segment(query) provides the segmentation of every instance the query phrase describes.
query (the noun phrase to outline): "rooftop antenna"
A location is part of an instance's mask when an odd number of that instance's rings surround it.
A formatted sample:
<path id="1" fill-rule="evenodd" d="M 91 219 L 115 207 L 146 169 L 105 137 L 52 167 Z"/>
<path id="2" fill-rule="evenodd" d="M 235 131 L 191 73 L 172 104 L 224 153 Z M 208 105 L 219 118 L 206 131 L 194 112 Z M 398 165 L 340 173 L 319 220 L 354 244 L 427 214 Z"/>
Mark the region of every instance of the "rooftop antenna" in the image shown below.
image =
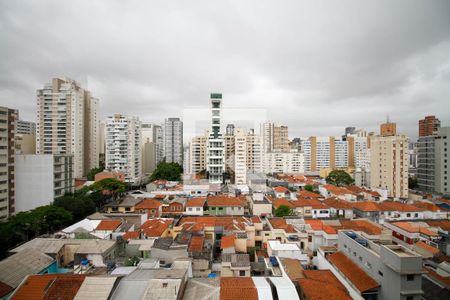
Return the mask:
<path id="1" fill-rule="evenodd" d="M 387 123 L 390 123 L 389 115 L 387 115 Z"/>

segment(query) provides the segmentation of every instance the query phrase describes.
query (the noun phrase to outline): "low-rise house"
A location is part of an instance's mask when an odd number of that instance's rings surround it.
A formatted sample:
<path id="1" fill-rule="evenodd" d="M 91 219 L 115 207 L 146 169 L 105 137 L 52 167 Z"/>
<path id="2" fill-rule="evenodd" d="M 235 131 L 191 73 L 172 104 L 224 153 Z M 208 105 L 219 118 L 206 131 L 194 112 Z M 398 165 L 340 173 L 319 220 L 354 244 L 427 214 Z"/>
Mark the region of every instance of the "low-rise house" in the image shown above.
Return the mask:
<path id="1" fill-rule="evenodd" d="M 424 209 L 416 206 L 399 202 L 391 201 L 384 201 L 378 204 L 380 212 L 380 217 L 379 222 L 382 223 L 385 221 L 396 220 L 415 220 L 424 218 Z"/>
<path id="2" fill-rule="evenodd" d="M 62 230 L 61 231 L 62 234 L 69 238 L 85 238 L 90 236 L 91 234 L 96 228 L 100 223 L 103 220 L 99 219 L 92 219 L 86 218 Z"/>
<path id="3" fill-rule="evenodd" d="M 190 198 L 192 199 L 188 199 L 186 203 L 186 209 L 184 213 L 186 215 L 197 215 L 202 216 L 206 200 L 206 198 Z"/>
<path id="4" fill-rule="evenodd" d="M 113 170 L 115 171 L 109 171 L 105 170 L 96 174 L 95 173 L 94 180 L 96 182 L 105 179 L 109 178 L 111 179 L 115 179 L 120 181 L 123 182 L 125 181 L 125 173 L 119 171 Z"/>
<path id="5" fill-rule="evenodd" d="M 205 215 L 244 215 L 245 208 L 247 204 L 246 197 L 238 197 L 216 196 L 208 196 L 204 212 Z"/>
<path id="6" fill-rule="evenodd" d="M 264 229 L 263 234 L 263 242 L 266 243 L 270 240 L 278 240 L 282 243 L 292 243 L 296 244 L 302 251 L 306 251 L 308 247 L 308 233 L 304 230 L 299 230 L 293 225 L 286 221 L 290 219 L 276 218 L 270 218 L 267 223 L 267 228 Z"/>
<path id="7" fill-rule="evenodd" d="M 57 273 L 58 267 L 55 259 L 52 257 L 43 253 L 38 250 L 30 248 L 27 248 L 8 257 L 0 261 L 0 287 L 0 298 L 5 297 L 18 287 L 23 280 L 29 275 L 38 274 Z"/>
<path id="8" fill-rule="evenodd" d="M 331 271 L 327 270 L 304 270 L 303 272 L 304 278 L 298 279 L 300 299 L 325 299 L 348 300 L 352 299 L 348 293 L 344 285 L 341 284 L 339 280 L 335 277 Z"/>
<path id="9" fill-rule="evenodd" d="M 428 243 L 435 242 L 439 239 L 438 229 L 434 227 L 430 226 L 425 222 L 419 221 L 415 222 L 411 221 L 399 221 L 397 222 L 388 222 L 384 223 L 384 226 L 392 231 L 392 240 L 396 243 L 402 245 L 406 247 L 412 248 L 415 243 L 422 240 L 428 242 Z"/>
<path id="10" fill-rule="evenodd" d="M 188 246 L 190 237 L 184 238 L 182 234 L 179 234 L 174 240 L 172 237 L 168 237 L 160 238 L 156 239 L 153 245 L 151 252 L 151 257 L 159 259 L 162 265 L 168 264 L 172 264 L 175 259 L 182 258 L 189 258 L 188 251 Z"/>
<path id="11" fill-rule="evenodd" d="M 125 224 L 120 220 L 107 219 L 105 220 L 101 220 L 100 222 L 91 234 L 99 238 L 104 239 L 113 239 L 113 233 L 117 233 L 121 231 L 121 227 Z"/>
<path id="12" fill-rule="evenodd" d="M 302 200 L 290 201 L 294 207 L 297 215 L 306 218 L 330 218 L 330 209 L 327 205 L 316 199 L 300 199 Z"/>
<path id="13" fill-rule="evenodd" d="M 283 258 L 289 258 L 296 259 L 300 261 L 305 264 L 306 264 L 310 261 L 306 253 L 305 255 L 301 250 L 297 245 L 298 244 L 290 243 L 283 243 L 283 244 L 278 240 L 271 240 L 267 242 L 267 251 L 269 256 L 277 256 Z"/>
<path id="14" fill-rule="evenodd" d="M 333 197 L 331 197 L 324 200 L 323 203 L 327 205 L 330 209 L 330 216 L 339 218 L 352 219 L 353 217 L 353 208 L 348 202 L 348 201 L 340 199 Z"/>
<path id="15" fill-rule="evenodd" d="M 73 262 L 75 269 L 80 267 L 81 259 L 88 259 L 90 266 L 99 267 L 105 267 L 107 262 L 112 260 L 116 257 L 117 247 L 116 242 L 112 240 L 94 239 L 66 239 L 44 238 L 36 238 L 11 250 L 12 253 L 17 253 L 30 248 L 35 249 L 56 259 L 58 267 L 64 267 Z"/>
<path id="16" fill-rule="evenodd" d="M 185 199 L 181 198 L 171 200 L 168 204 L 162 204 L 162 215 L 168 217 L 173 217 L 182 215 L 184 213 Z"/>
<path id="17" fill-rule="evenodd" d="M 173 219 L 155 218 L 156 219 L 151 219 L 147 220 L 144 224 L 143 223 L 140 229 L 142 236 L 147 239 L 150 238 L 156 238 L 169 236 L 170 227 L 173 223 Z"/>
<path id="18" fill-rule="evenodd" d="M 330 184 L 327 184 L 319 186 L 319 190 L 320 194 L 324 196 L 325 198 L 334 197 L 344 200 L 353 202 L 364 199 L 363 198 L 363 196 L 356 193 L 354 193 L 346 188 L 342 187 L 338 187 Z"/>
<path id="19" fill-rule="evenodd" d="M 275 186 L 277 187 L 273 187 L 274 195 L 275 193 L 275 198 L 286 198 L 290 199 L 291 197 L 291 193 L 289 189 L 283 186 Z"/>
<path id="20" fill-rule="evenodd" d="M 205 236 L 201 235 L 193 235 L 189 243 L 188 248 L 188 254 L 191 259 L 192 257 L 192 271 L 194 277 L 206 277 L 211 272 L 211 268 L 210 263 L 212 261 L 213 255 L 212 246 L 210 242 L 205 239 Z"/>
<path id="21" fill-rule="evenodd" d="M 131 213 L 135 212 L 135 206 L 140 203 L 143 199 L 141 198 L 136 198 L 129 195 L 128 195 L 123 198 L 116 200 L 111 203 L 105 205 L 104 208 L 105 208 L 107 213 Z"/>
<path id="22" fill-rule="evenodd" d="M 433 203 L 429 202 L 419 201 L 415 201 L 412 205 L 419 208 L 423 210 L 423 218 L 426 219 L 445 219 L 445 220 L 449 219 L 450 215 L 450 209 L 447 209 L 443 207 L 441 207 Z"/>
<path id="23" fill-rule="evenodd" d="M 147 214 L 148 218 L 156 217 L 160 217 L 162 213 L 162 206 L 161 202 L 153 198 L 146 198 L 135 206 L 135 210 L 141 213 L 143 213 Z"/>
<path id="24" fill-rule="evenodd" d="M 222 237 L 220 247 L 222 251 L 222 254 L 230 253 L 234 253 L 236 252 L 235 241 L 236 239 L 234 235 L 227 235 L 229 236 L 224 236 Z"/>
<path id="25" fill-rule="evenodd" d="M 250 208 L 251 210 L 253 215 L 258 216 L 271 216 L 272 214 L 272 203 L 262 194 L 258 194 L 262 196 L 260 197 L 255 197 L 255 195 L 252 196 L 250 200 Z"/>
<path id="26" fill-rule="evenodd" d="M 221 277 L 250 277 L 250 262 L 249 255 L 247 254 L 223 253 L 222 256 L 221 273 Z"/>
<path id="27" fill-rule="evenodd" d="M 89 276 L 85 278 L 85 279 L 78 290 L 74 299 L 75 300 L 108 300 L 114 289 L 116 285 L 116 281 L 118 280 L 118 277 L 93 276 Z"/>
<path id="28" fill-rule="evenodd" d="M 437 247 L 433 246 L 430 245 L 430 244 L 423 241 L 418 241 L 413 245 L 412 250 L 413 250 L 421 255 L 425 258 L 429 258 L 431 259 L 437 256 L 441 253 L 439 249 Z"/>
<path id="29" fill-rule="evenodd" d="M 246 299 L 247 300 L 256 300 L 260 299 L 258 295 L 258 291 L 253 280 L 249 277 L 245 278 L 235 277 L 220 277 L 220 299 L 223 300 Z"/>

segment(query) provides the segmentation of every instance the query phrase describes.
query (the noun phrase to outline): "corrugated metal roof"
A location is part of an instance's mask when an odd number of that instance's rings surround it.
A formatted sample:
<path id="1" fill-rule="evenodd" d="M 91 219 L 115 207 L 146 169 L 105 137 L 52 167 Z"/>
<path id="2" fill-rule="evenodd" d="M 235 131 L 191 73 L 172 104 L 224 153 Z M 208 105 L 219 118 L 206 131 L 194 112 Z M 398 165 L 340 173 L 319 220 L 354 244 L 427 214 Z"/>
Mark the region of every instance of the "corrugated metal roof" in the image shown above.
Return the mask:
<path id="1" fill-rule="evenodd" d="M 0 281 L 14 288 L 18 286 L 23 280 L 27 275 L 37 274 L 45 268 L 54 262 L 53 258 L 35 249 L 30 248 L 24 250 L 9 257 L 5 259 L 0 262 Z"/>

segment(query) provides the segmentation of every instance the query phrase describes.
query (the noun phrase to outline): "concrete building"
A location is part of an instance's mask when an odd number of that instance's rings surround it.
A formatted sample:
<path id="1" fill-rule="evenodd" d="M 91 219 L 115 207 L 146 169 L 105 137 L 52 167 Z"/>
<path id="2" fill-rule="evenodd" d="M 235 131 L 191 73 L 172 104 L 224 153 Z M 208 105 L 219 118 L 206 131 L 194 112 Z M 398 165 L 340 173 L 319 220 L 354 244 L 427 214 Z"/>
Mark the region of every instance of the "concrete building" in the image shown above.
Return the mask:
<path id="1" fill-rule="evenodd" d="M 73 163 L 73 155 L 68 155 L 39 154 L 41 155 L 16 155 L 16 212 L 27 211 L 37 207 L 51 204 L 55 198 L 62 196 L 66 193 L 70 193 L 74 191 Z"/>
<path id="2" fill-rule="evenodd" d="M 396 131 L 396 123 L 393 123 L 389 121 L 389 119 L 388 118 L 387 122 L 380 125 L 380 135 L 384 137 L 389 136 L 394 136 L 397 134 Z"/>
<path id="3" fill-rule="evenodd" d="M 139 183 L 142 174 L 141 135 L 141 123 L 137 117 L 132 117 L 116 114 L 116 115 L 108 117 L 106 121 L 106 169 L 113 171 L 120 171 L 125 173 L 125 181 L 131 183 Z"/>
<path id="4" fill-rule="evenodd" d="M 158 125 L 150 123 L 142 123 L 142 174 L 149 174 L 153 172 L 158 164 L 162 161 L 164 156 L 163 151 L 164 146 L 163 141 L 162 127 Z"/>
<path id="5" fill-rule="evenodd" d="M 169 163 L 173 162 L 183 166 L 183 124 L 180 118 L 169 118 L 165 120 L 163 129 L 164 151 L 164 155 L 165 161 Z"/>
<path id="6" fill-rule="evenodd" d="M 434 135 L 438 132 L 437 131 L 440 126 L 440 120 L 433 115 L 434 116 L 426 116 L 425 118 L 418 121 L 419 131 L 419 138 L 422 137 Z"/>
<path id="7" fill-rule="evenodd" d="M 233 135 L 226 135 L 222 138 L 224 138 L 225 159 L 225 170 L 228 175 L 230 178 L 234 178 L 235 150 L 235 143 L 234 128 L 233 131 Z"/>
<path id="8" fill-rule="evenodd" d="M 106 144 L 105 138 L 106 132 L 106 125 L 104 121 L 102 119 L 99 123 L 99 136 L 98 140 L 99 158 L 99 166 L 105 166 L 105 162 Z"/>
<path id="9" fill-rule="evenodd" d="M 190 148 L 189 153 L 190 156 L 189 161 L 190 164 L 189 171 L 190 174 L 198 174 L 206 170 L 207 162 L 207 148 L 208 136 L 197 136 L 192 139 L 189 148 Z"/>
<path id="10" fill-rule="evenodd" d="M 36 135 L 36 124 L 35 122 L 20 120 L 18 120 L 17 123 L 16 134 L 25 134 Z"/>
<path id="11" fill-rule="evenodd" d="M 450 168 L 450 150 L 449 152 L 450 144 L 450 127 L 442 127 L 438 129 L 435 139 L 435 191 L 439 193 L 446 194 L 450 194 L 450 176 L 449 172 Z"/>
<path id="12" fill-rule="evenodd" d="M 241 128 L 236 128 L 234 134 L 235 132 L 235 145 L 234 166 L 235 178 L 234 182 L 237 184 L 246 184 L 247 164 L 247 142 L 245 129 Z"/>
<path id="13" fill-rule="evenodd" d="M 422 257 L 414 252 L 404 247 L 397 245 L 384 245 L 375 243 L 359 235 L 352 231 L 339 231 L 338 236 L 338 252 L 328 256 L 329 268 L 333 273 L 346 287 L 353 299 L 360 299 L 361 296 L 366 299 L 405 299 L 417 300 L 422 299 Z M 358 287 L 371 287 L 371 290 L 360 291 Z M 365 276 L 368 280 L 362 285 Z M 374 281 L 374 284 L 369 285 L 369 281 Z"/>
<path id="14" fill-rule="evenodd" d="M 233 136 L 234 134 L 235 125 L 233 124 L 227 124 L 226 129 L 226 135 L 229 136 Z"/>
<path id="15" fill-rule="evenodd" d="M 263 149 L 264 152 L 280 151 L 284 152 L 285 151 L 289 151 L 290 149 L 288 133 L 288 127 L 281 125 L 277 125 L 271 122 L 266 122 L 261 124 L 261 128 L 260 131 L 262 139 Z"/>
<path id="16" fill-rule="evenodd" d="M 211 130 L 209 134 L 208 142 L 207 155 L 207 171 L 210 184 L 211 183 L 222 183 L 224 178 L 223 177 L 225 170 L 225 161 L 224 140 L 221 131 L 221 110 L 222 94 L 216 93 L 212 93 L 210 97 L 211 97 L 211 109 L 212 119 Z"/>
<path id="17" fill-rule="evenodd" d="M 317 172 L 323 169 L 346 168 L 348 167 L 349 155 L 348 142 L 338 137 L 317 137 L 313 136 L 308 139 L 301 142 L 305 160 L 305 171 Z"/>
<path id="18" fill-rule="evenodd" d="M 417 171 L 418 189 L 422 191 L 430 192 L 434 192 L 435 188 L 435 136 L 422 136 L 418 138 L 417 161 Z"/>
<path id="19" fill-rule="evenodd" d="M 290 152 L 270 152 L 264 154 L 264 173 L 286 173 L 290 174 L 295 173 L 305 173 L 305 167 L 304 154 L 296 151 L 295 149 Z"/>
<path id="20" fill-rule="evenodd" d="M 18 154 L 35 154 L 36 152 L 36 136 L 33 134 L 15 134 L 15 153 Z"/>
<path id="21" fill-rule="evenodd" d="M 37 103 L 36 150 L 37 154 L 73 154 L 74 158 L 74 176 L 77 178 L 82 177 L 91 169 L 99 165 L 99 156 L 98 99 L 94 98 L 89 91 L 83 89 L 80 84 L 73 80 L 67 78 L 65 79 L 54 78 L 51 83 L 46 84 L 42 89 L 37 90 Z"/>
<path id="22" fill-rule="evenodd" d="M 408 137 L 404 135 L 392 135 L 390 136 L 377 136 L 372 138 L 371 143 L 371 166 L 370 183 L 372 189 L 380 188 L 387 189 L 389 197 L 400 198 L 408 198 L 408 168 L 409 164 L 408 149 Z"/>
<path id="23" fill-rule="evenodd" d="M 18 114 L 17 110 L 4 107 L 0 107 L 0 220 L 3 220 L 15 212 L 15 193 L 16 189 L 15 184 L 15 136 Z"/>

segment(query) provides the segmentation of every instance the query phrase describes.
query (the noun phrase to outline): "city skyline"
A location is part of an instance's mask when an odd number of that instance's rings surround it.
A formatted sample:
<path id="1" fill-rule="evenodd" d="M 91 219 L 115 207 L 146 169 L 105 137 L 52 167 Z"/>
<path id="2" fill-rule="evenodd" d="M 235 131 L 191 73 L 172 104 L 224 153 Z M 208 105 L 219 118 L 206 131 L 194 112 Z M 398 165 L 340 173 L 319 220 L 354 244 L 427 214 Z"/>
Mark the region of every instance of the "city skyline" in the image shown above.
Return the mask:
<path id="1" fill-rule="evenodd" d="M 78 81 L 101 100 L 100 118 L 119 112 L 137 116 L 143 121 L 162 122 L 164 117 L 180 117 L 184 108 L 206 107 L 209 91 L 221 91 L 225 97 L 224 108 L 239 107 L 264 108 L 270 112 L 269 120 L 290 127 L 290 137 L 317 135 L 340 135 L 346 126 L 357 126 L 373 132 L 388 115 L 398 126 L 399 131 L 414 139 L 418 136 L 416 120 L 426 115 L 437 115 L 446 126 L 450 111 L 445 109 L 450 93 L 448 82 L 450 59 L 450 23 L 447 13 L 450 3 L 435 1 L 431 3 L 378 1 L 361 7 L 353 3 L 323 4 L 289 3 L 282 7 L 236 3 L 190 5 L 152 4 L 151 9 L 144 3 L 132 7 L 119 3 L 98 2 L 94 4 L 76 3 L 68 11 L 63 4 L 50 2 L 28 3 L 1 2 L 2 58 L 0 64 L 5 75 L 0 78 L 2 104 L 19 109 L 21 118 L 35 122 L 35 92 L 51 77 L 67 76 Z M 87 7 L 91 14 L 88 18 L 75 12 Z M 102 20 L 114 29 L 106 32 Z M 56 17 L 43 18 L 50 10 Z M 38 31 L 48 33 L 37 38 Z M 76 28 L 65 24 L 78 23 Z M 209 76 L 213 69 L 216 76 Z M 177 51 L 180 46 L 186 51 Z M 161 36 L 159 28 L 165 31 Z"/>

